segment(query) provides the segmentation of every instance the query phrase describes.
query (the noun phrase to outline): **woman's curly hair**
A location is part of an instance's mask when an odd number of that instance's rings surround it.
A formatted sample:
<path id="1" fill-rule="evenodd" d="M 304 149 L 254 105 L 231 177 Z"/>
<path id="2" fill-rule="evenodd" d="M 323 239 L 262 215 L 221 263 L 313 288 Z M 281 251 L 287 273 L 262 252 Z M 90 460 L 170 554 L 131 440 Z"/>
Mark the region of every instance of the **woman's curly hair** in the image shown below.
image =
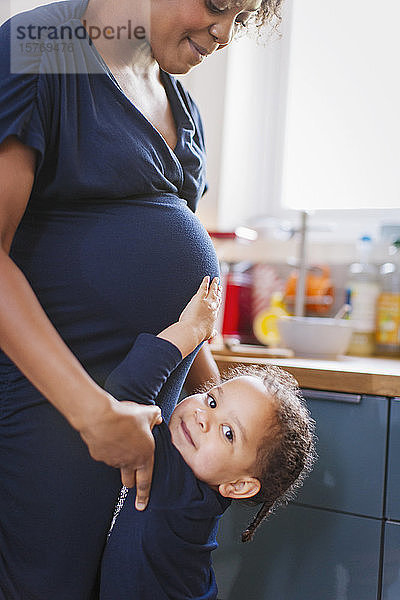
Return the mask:
<path id="1" fill-rule="evenodd" d="M 272 24 L 274 27 L 280 24 L 281 18 L 281 12 L 282 0 L 263 0 L 261 5 L 254 18 L 256 27 L 262 27 L 268 24 Z"/>
<path id="2" fill-rule="evenodd" d="M 281 23 L 282 19 L 281 11 L 283 0 L 263 0 L 259 9 L 254 14 L 253 12 L 242 28 L 238 29 L 235 35 L 240 38 L 249 33 L 256 33 L 257 37 L 264 38 L 264 33 L 267 32 L 276 34 L 280 37 L 279 27 Z"/>
<path id="3" fill-rule="evenodd" d="M 242 502 L 253 505 L 263 503 L 253 521 L 242 535 L 242 541 L 246 542 L 251 540 L 257 528 L 276 508 L 292 499 L 297 489 L 302 485 L 305 478 L 310 472 L 316 459 L 315 444 L 315 423 L 302 397 L 296 380 L 290 374 L 276 366 L 269 365 L 265 367 L 250 366 L 236 367 L 225 372 L 223 381 L 242 376 L 251 376 L 260 379 L 265 387 L 267 395 L 266 401 L 272 402 L 274 410 L 274 421 L 268 428 L 258 450 L 253 475 L 258 478 L 261 484 L 261 489 L 255 496 Z"/>

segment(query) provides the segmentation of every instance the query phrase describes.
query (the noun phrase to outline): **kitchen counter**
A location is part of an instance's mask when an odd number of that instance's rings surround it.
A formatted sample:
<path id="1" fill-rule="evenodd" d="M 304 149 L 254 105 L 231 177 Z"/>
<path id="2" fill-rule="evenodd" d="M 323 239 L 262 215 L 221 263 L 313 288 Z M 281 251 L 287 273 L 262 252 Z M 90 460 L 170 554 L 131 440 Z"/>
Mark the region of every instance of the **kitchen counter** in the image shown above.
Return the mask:
<path id="1" fill-rule="evenodd" d="M 226 367 L 244 364 L 254 364 L 258 365 L 273 364 L 285 369 L 295 377 L 302 388 L 337 391 L 359 394 L 368 394 L 381 396 L 400 397 L 400 359 L 369 357 L 342 356 L 335 360 L 322 360 L 311 358 L 301 358 L 291 357 L 289 351 L 274 351 L 266 348 L 238 345 L 229 350 L 221 344 L 212 344 L 211 348 L 215 359 L 222 372 Z"/>

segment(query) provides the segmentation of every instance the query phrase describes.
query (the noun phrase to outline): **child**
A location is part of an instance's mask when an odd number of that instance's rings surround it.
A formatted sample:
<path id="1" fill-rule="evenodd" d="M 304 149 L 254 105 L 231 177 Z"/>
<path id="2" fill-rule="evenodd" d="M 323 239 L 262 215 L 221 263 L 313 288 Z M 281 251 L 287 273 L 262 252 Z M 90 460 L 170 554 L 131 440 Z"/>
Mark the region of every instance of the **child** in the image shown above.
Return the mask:
<path id="1" fill-rule="evenodd" d="M 120 499 L 102 563 L 100 600 L 179 600 L 183 599 L 212 600 L 218 596 L 209 553 L 215 548 L 218 520 L 233 499 L 250 499 L 263 505 L 257 516 L 243 536 L 243 541 L 249 541 L 257 527 L 282 497 L 299 485 L 314 460 L 313 422 L 301 401 L 295 380 L 276 367 L 259 370 L 246 370 L 204 392 L 186 398 L 179 403 L 173 412 L 168 426 L 164 423 L 154 428 L 155 448 L 155 465 L 150 500 L 146 511 L 135 510 L 133 503 L 134 490 L 125 490 Z M 125 359 L 109 376 L 105 386 L 115 397 L 140 402 L 154 402 L 161 387 L 175 367 L 204 340 L 211 337 L 220 302 L 220 288 L 216 279 L 210 284 L 206 277 L 200 287 L 181 315 L 179 321 L 157 335 L 141 334 Z"/>

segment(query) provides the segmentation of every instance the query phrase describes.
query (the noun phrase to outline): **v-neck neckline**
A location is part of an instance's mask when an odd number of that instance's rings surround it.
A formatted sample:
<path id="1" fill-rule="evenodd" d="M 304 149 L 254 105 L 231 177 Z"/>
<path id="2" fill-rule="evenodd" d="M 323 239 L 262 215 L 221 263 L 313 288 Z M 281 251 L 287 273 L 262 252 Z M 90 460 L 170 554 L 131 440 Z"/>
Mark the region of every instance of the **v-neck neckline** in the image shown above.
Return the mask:
<path id="1" fill-rule="evenodd" d="M 181 126 L 176 117 L 174 112 L 175 104 L 169 94 L 164 83 L 163 73 L 161 69 L 160 70 L 162 82 L 171 110 L 176 130 L 177 141 L 175 147 L 173 148 L 169 145 L 166 139 L 150 120 L 136 105 L 125 93 L 115 76 L 96 48 L 92 44 L 92 47 L 100 59 L 103 66 L 109 79 L 119 94 L 123 97 L 124 101 L 130 105 L 161 139 L 163 143 L 167 146 L 170 152 L 176 157 L 176 152 L 179 146 L 179 141 Z"/>
<path id="2" fill-rule="evenodd" d="M 186 107 L 179 97 L 179 92 L 174 84 L 171 76 L 160 68 L 160 77 L 170 106 L 176 129 L 177 141 L 174 149 L 170 146 L 165 138 L 155 126 L 124 92 L 111 70 L 87 32 L 86 33 L 86 38 L 95 57 L 104 71 L 113 87 L 126 103 L 133 108 L 136 112 L 158 136 L 176 161 L 180 164 L 177 153 L 181 144 L 182 130 L 185 128 L 177 112 L 180 111 L 183 115 L 190 129 L 193 129 L 192 119 L 188 112 Z M 79 13 L 78 17 L 80 21 L 88 6 L 89 0 L 81 0 Z"/>

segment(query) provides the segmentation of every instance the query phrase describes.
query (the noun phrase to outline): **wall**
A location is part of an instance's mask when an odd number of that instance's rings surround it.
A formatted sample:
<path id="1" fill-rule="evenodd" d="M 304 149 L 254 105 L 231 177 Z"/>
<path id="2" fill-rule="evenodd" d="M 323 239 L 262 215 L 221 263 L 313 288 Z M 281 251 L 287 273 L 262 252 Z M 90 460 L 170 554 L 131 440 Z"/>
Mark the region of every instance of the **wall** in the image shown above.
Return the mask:
<path id="1" fill-rule="evenodd" d="M 204 121 L 208 153 L 208 166 L 210 189 L 199 210 L 199 215 L 207 227 L 228 230 L 255 219 L 259 222 L 260 216 L 269 214 L 280 193 L 279 145 L 281 141 L 281 127 L 283 116 L 281 98 L 285 96 L 286 76 L 285 62 L 287 49 L 285 45 L 286 38 L 266 33 L 259 40 L 255 35 L 235 40 L 229 48 L 212 56 L 181 80 L 192 93 L 198 103 Z"/>
<path id="2" fill-rule="evenodd" d="M 228 55 L 226 51 L 216 53 L 205 59 L 203 64 L 191 71 L 188 75 L 180 77 L 183 84 L 190 92 L 198 105 L 201 113 L 205 130 L 208 163 L 207 168 L 207 175 L 209 188 L 199 205 L 198 214 L 205 226 L 210 229 L 216 229 L 218 222 L 218 203 L 221 180 L 221 161 L 225 121 L 226 87 Z"/>

